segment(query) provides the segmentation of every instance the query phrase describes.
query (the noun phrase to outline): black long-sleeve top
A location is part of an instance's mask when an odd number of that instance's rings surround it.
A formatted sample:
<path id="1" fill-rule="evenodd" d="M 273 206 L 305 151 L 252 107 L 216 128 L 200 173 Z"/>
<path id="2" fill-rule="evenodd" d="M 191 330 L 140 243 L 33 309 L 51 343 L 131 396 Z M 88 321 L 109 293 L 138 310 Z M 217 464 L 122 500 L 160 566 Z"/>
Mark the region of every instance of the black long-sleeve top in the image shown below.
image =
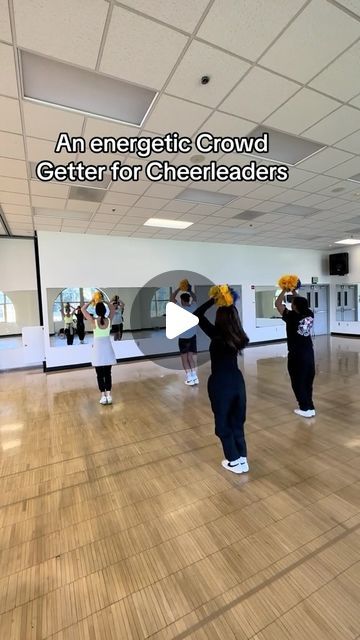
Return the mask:
<path id="1" fill-rule="evenodd" d="M 210 322 L 205 316 L 205 314 L 214 304 L 214 300 L 210 299 L 193 312 L 199 319 L 199 326 L 210 339 L 211 340 L 209 349 L 211 362 L 211 370 L 212 374 L 216 374 L 221 373 L 222 376 L 231 375 L 239 371 L 237 358 L 238 354 L 237 350 L 229 346 L 225 341 L 223 337 L 215 325 Z"/>

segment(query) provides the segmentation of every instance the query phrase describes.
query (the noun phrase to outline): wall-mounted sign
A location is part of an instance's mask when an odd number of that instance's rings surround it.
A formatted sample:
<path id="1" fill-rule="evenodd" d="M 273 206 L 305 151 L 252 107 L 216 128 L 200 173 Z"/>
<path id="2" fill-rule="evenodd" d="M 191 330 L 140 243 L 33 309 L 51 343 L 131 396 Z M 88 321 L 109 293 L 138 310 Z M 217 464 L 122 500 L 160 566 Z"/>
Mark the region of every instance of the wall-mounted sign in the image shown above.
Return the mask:
<path id="1" fill-rule="evenodd" d="M 318 277 L 312 277 L 311 279 L 311 283 L 314 284 L 318 284 Z"/>

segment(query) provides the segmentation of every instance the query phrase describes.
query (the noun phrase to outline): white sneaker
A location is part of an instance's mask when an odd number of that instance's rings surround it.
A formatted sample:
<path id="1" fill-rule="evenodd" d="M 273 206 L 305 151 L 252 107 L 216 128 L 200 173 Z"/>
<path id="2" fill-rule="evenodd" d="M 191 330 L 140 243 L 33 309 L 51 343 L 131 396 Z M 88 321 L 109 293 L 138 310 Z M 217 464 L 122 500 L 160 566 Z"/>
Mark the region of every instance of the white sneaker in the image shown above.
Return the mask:
<path id="1" fill-rule="evenodd" d="M 249 471 L 249 467 L 248 462 L 246 457 L 240 457 L 239 460 L 242 470 L 243 473 L 245 473 Z"/>
<path id="2" fill-rule="evenodd" d="M 105 395 L 103 395 L 100 400 L 99 403 L 103 405 L 107 404 L 107 399 Z"/>
<path id="3" fill-rule="evenodd" d="M 306 418 L 310 418 L 315 416 L 315 412 L 314 410 L 310 410 L 304 411 L 300 409 L 296 409 L 295 408 L 294 413 L 302 417 Z"/>
<path id="4" fill-rule="evenodd" d="M 240 474 L 243 473 L 242 465 L 241 465 L 239 460 L 231 463 L 227 460 L 223 460 L 221 463 L 224 468 L 236 474 Z"/>
<path id="5" fill-rule="evenodd" d="M 112 397 L 113 396 L 110 395 L 106 396 L 106 404 L 112 404 Z"/>
<path id="6" fill-rule="evenodd" d="M 194 384 L 194 385 L 198 385 L 199 384 L 199 380 L 196 374 L 195 374 L 192 379 Z"/>
<path id="7" fill-rule="evenodd" d="M 194 385 L 194 381 L 192 376 L 191 374 L 187 374 L 186 376 L 185 383 L 187 386 L 192 386 Z"/>

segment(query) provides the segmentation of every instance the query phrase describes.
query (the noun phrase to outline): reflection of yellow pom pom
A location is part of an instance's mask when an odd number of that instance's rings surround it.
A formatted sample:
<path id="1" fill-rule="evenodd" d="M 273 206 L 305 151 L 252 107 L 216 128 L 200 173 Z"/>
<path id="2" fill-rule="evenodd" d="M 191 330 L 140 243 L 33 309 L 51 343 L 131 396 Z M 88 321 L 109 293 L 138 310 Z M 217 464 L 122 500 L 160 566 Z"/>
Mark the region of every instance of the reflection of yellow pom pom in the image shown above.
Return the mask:
<path id="1" fill-rule="evenodd" d="M 183 292 L 188 292 L 190 287 L 189 286 L 189 281 L 186 279 L 184 279 L 180 281 L 179 285 L 179 289 Z"/>
<path id="2" fill-rule="evenodd" d="M 282 289 L 289 291 L 295 290 L 298 286 L 299 278 L 297 275 L 285 275 L 280 278 L 278 282 L 278 286 Z"/>
<path id="3" fill-rule="evenodd" d="M 103 295 L 100 291 L 97 291 L 93 294 L 92 301 L 95 306 L 98 302 L 103 302 Z"/>
<path id="4" fill-rule="evenodd" d="M 234 302 L 233 296 L 230 290 L 228 285 L 224 284 L 225 285 L 216 285 L 212 287 L 209 292 L 209 297 L 214 298 L 216 305 L 220 307 L 225 306 L 231 306 Z"/>

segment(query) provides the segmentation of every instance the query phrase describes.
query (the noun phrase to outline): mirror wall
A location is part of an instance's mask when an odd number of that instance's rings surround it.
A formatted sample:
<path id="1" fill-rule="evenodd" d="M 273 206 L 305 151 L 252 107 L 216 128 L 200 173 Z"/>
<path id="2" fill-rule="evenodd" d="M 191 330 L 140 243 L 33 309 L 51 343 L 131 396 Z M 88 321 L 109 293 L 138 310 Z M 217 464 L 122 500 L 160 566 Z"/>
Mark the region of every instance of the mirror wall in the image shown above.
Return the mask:
<path id="1" fill-rule="evenodd" d="M 24 291 L 0 291 L 0 350 L 5 349 L 14 349 L 22 346 L 22 329 L 26 326 L 34 326 L 39 325 L 38 299 L 36 290 L 28 290 Z"/>
<path id="2" fill-rule="evenodd" d="M 282 325 L 283 322 L 275 307 L 275 301 L 280 292 L 280 290 L 275 287 L 269 286 L 255 286 L 255 301 L 256 323 L 256 327 L 265 327 Z"/>

